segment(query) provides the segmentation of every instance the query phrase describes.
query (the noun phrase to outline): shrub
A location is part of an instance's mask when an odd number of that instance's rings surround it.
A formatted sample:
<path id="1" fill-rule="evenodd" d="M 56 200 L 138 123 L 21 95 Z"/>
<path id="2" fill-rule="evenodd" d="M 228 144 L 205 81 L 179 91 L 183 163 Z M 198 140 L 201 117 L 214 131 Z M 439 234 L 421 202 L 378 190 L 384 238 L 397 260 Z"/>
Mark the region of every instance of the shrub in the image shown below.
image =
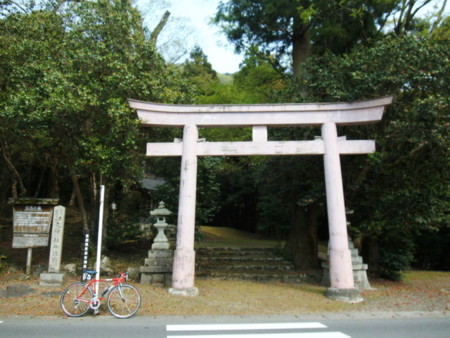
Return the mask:
<path id="1" fill-rule="evenodd" d="M 402 272 L 410 267 L 410 265 L 413 259 L 414 254 L 413 240 L 405 234 L 400 232 L 389 232 L 381 236 L 379 243 L 380 248 L 379 265 L 379 276 L 394 281 L 398 281 L 402 279 Z"/>

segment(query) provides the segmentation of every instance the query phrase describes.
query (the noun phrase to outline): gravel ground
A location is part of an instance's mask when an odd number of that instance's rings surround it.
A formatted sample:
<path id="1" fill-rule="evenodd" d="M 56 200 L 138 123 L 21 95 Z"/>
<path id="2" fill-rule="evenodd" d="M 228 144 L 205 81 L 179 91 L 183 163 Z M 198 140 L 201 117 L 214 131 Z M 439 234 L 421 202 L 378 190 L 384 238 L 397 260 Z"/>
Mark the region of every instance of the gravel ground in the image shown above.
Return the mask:
<path id="1" fill-rule="evenodd" d="M 142 293 L 142 306 L 138 314 L 139 316 L 192 315 L 238 315 L 295 315 L 330 314 L 369 314 L 378 313 L 391 314 L 407 312 L 419 312 L 443 316 L 450 316 L 450 272 L 411 271 L 405 274 L 404 282 L 397 283 L 381 280 L 372 280 L 371 284 L 376 290 L 363 292 L 364 302 L 357 304 L 348 304 L 327 299 L 324 295 L 326 288 L 320 285 L 308 284 L 264 283 L 241 281 L 227 281 L 208 279 L 197 279 L 196 284 L 200 292 L 199 296 L 193 297 L 174 296 L 168 293 L 166 289 L 132 282 Z M 0 278 L 0 297 L 1 301 L 0 316 L 42 316 L 51 318 L 63 316 L 59 303 L 59 295 L 64 287 L 40 287 L 38 277 L 28 277 L 20 272 L 2 274 Z M 99 315 L 109 315 L 103 306 Z M 77 279 L 73 278 L 68 283 Z"/>
<path id="2" fill-rule="evenodd" d="M 142 305 L 137 316 L 191 316 L 228 315 L 232 316 L 289 315 L 306 317 L 310 315 L 347 315 L 370 316 L 374 314 L 386 316 L 397 316 L 401 313 L 415 313 L 444 316 L 450 316 L 450 272 L 422 271 L 411 271 L 404 274 L 404 280 L 398 283 L 382 280 L 369 280 L 374 290 L 362 292 L 364 302 L 356 304 L 348 304 L 328 299 L 324 295 L 327 288 L 314 284 L 266 283 L 244 281 L 228 281 L 196 278 L 196 285 L 201 293 L 193 298 L 170 295 L 166 289 L 132 282 L 140 290 L 142 297 Z M 71 278 L 62 287 L 39 287 L 39 277 L 29 277 L 20 272 L 0 273 L 0 316 L 25 316 L 64 317 L 59 302 L 60 292 L 71 282 L 78 281 L 78 277 Z M 205 236 L 204 245 L 211 246 L 237 245 L 241 241 L 247 245 L 277 245 L 272 241 L 268 241 L 233 229 L 208 227 L 202 227 L 202 232 Z M 122 261 L 115 261 L 114 266 L 117 271 L 125 271 L 132 261 L 140 262 L 145 255 L 140 252 L 135 257 L 120 255 Z M 102 306 L 100 316 L 108 315 L 106 308 Z M 43 262 L 47 262 L 48 258 L 43 256 Z M 7 256 L 15 257 L 12 252 Z"/>

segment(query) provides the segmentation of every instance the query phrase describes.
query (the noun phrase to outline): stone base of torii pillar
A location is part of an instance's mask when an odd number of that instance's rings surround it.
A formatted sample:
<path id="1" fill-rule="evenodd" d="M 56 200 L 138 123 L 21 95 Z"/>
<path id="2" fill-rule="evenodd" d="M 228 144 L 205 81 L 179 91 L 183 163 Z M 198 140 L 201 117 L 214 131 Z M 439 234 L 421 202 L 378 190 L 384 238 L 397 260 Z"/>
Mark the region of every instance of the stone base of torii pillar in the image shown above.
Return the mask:
<path id="1" fill-rule="evenodd" d="M 356 289 L 363 290 L 373 290 L 370 284 L 368 279 L 367 274 L 368 265 L 363 263 L 362 257 L 359 255 L 358 250 L 354 246 L 352 241 L 349 241 L 349 248 L 352 254 L 352 264 L 354 283 Z M 326 260 L 322 262 L 323 273 L 322 278 L 321 284 L 325 286 L 330 286 L 329 258 L 328 255 Z"/>

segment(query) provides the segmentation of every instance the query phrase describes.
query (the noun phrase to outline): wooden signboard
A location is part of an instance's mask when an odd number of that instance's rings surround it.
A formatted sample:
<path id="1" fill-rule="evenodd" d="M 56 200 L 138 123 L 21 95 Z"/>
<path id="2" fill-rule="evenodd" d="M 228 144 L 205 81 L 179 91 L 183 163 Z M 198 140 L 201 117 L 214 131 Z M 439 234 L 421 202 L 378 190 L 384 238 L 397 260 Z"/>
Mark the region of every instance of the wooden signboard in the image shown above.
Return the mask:
<path id="1" fill-rule="evenodd" d="M 58 201 L 54 199 L 16 199 L 12 201 L 13 205 L 13 239 L 12 248 L 30 248 L 48 246 L 49 240 L 49 232 L 52 220 L 54 206 Z"/>

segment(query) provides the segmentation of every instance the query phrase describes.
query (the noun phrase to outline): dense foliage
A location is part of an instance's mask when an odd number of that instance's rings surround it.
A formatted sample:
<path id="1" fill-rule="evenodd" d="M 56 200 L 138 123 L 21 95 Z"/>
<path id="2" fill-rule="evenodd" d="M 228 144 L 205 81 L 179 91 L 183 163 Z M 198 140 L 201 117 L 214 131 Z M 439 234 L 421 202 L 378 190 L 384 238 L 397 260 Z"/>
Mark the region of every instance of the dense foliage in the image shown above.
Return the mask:
<path id="1" fill-rule="evenodd" d="M 348 191 L 347 202 L 350 207 L 355 209 L 354 221 L 359 225 L 354 230 L 354 236 L 375 237 L 380 240 L 379 263 L 385 271 L 393 263 L 392 270 L 399 271 L 397 264 L 405 257 L 402 269 L 411 263 L 414 247 L 413 238 L 419 233 L 441 231 L 443 242 L 450 223 L 449 209 L 450 205 L 449 169 L 450 147 L 450 88 L 447 81 L 450 74 L 450 44 L 412 36 L 384 39 L 371 48 L 360 48 L 342 57 L 330 55 L 312 60 L 309 66 L 310 75 L 307 84 L 311 97 L 327 101 L 351 101 L 359 99 L 391 95 L 395 97 L 393 105 L 389 107 L 380 125 L 355 131 L 350 128 L 344 131 L 355 138 L 368 137 L 376 139 L 378 151 L 366 160 L 351 160 L 346 169 Z M 398 253 L 392 258 L 392 253 L 405 251 L 405 255 Z"/>
<path id="2" fill-rule="evenodd" d="M 28 7 L 17 8 L 12 2 L 2 2 L 1 33 L 0 123 L 1 137 L 0 142 L 2 164 L 2 206 L 7 197 L 35 196 L 60 197 L 62 203 L 67 203 L 73 192 L 82 213 L 84 228 L 88 228 L 88 213 L 84 206 L 87 199 L 94 208 L 97 201 L 98 184 L 128 186 L 142 176 L 143 148 L 139 137 L 140 131 L 136 114 L 128 107 L 127 98 L 161 102 L 187 102 L 190 96 L 190 85 L 181 79 L 176 69 L 165 64 L 164 60 L 156 53 L 155 48 L 142 24 L 142 18 L 130 1 L 112 0 L 74 2 L 70 1 L 46 2 L 46 6 L 34 7 L 31 1 Z M 72 187 L 67 184 L 70 179 Z"/>

